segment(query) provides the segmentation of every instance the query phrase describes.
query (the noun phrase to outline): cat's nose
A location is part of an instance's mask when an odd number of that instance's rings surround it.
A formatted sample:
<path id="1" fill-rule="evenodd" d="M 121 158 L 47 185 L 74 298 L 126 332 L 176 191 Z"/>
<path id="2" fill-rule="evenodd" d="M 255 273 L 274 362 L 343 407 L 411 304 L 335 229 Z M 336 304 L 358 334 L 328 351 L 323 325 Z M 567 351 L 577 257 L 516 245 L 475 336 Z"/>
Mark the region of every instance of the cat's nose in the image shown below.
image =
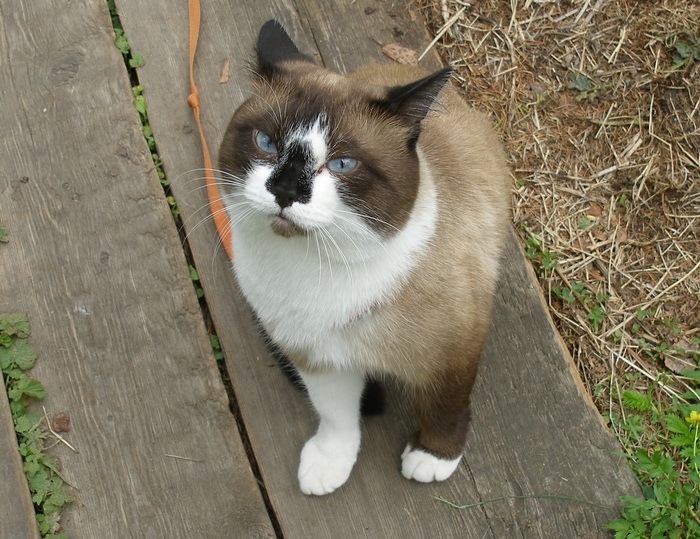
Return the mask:
<path id="1" fill-rule="evenodd" d="M 275 200 L 281 209 L 291 206 L 294 202 L 298 200 L 298 193 L 296 189 L 292 189 L 287 186 L 282 185 L 278 183 L 272 186 L 271 192 L 275 196 Z"/>
<path id="2" fill-rule="evenodd" d="M 304 160 L 298 156 L 294 156 L 289 159 L 278 173 L 269 179 L 268 190 L 273 194 L 278 205 L 283 209 L 290 206 L 295 202 L 300 202 L 305 203 L 309 201 L 311 193 L 310 184 L 310 179 L 306 173 Z"/>

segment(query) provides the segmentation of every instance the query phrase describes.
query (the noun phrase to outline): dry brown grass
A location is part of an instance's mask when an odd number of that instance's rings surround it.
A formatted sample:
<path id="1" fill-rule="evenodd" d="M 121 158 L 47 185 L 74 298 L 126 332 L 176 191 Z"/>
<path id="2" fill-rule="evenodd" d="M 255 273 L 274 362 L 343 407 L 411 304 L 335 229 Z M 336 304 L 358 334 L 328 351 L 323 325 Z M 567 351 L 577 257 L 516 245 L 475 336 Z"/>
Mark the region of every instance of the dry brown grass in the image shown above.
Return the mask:
<path id="1" fill-rule="evenodd" d="M 553 316 L 600 411 L 617 411 L 621 387 L 644 391 L 653 379 L 670 396 L 689 389 L 679 372 L 697 367 L 700 325 L 700 3 L 683 0 L 645 2 L 602 0 L 473 0 L 416 0 L 435 35 L 443 33 L 435 45 L 443 58 L 451 64 L 469 102 L 492 113 L 511 160 L 515 179 L 513 219 L 530 251 Z M 556 267 L 542 268 L 550 252 L 556 254 Z"/>

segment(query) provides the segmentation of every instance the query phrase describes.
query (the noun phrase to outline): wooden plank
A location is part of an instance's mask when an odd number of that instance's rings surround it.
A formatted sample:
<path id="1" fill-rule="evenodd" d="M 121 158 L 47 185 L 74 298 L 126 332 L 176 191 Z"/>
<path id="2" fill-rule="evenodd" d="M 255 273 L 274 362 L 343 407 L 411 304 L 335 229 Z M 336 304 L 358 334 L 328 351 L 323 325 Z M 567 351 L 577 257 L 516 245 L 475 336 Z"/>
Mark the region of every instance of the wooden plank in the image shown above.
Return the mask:
<path id="1" fill-rule="evenodd" d="M 275 536 L 232 416 L 189 276 L 180 242 L 142 134 L 123 62 L 115 46 L 106 4 L 103 0 L 80 0 L 68 3 L 57 0 L 0 1 L 0 93 L 3 97 L 0 122 L 5 128 L 0 136 L 0 215 L 11 241 L 2 248 L 0 310 L 27 312 L 33 327 L 32 341 L 40 356 L 32 373 L 47 389 L 43 403 L 51 415 L 63 411 L 71 417 L 71 431 L 65 434 L 77 453 L 60 444 L 50 451 L 61 461 L 62 475 L 74 488 L 75 503 L 64 510 L 62 524 L 69 537 L 268 537 Z"/>
<path id="2" fill-rule="evenodd" d="M 379 537 L 383 536 L 470 537 L 599 537 L 602 524 L 618 515 L 615 501 L 620 494 L 638 492 L 613 437 L 604 428 L 595 410 L 579 391 L 571 363 L 547 317 L 540 296 L 513 235 L 509 240 L 506 270 L 500 284 L 493 328 L 474 396 L 474 420 L 466 461 L 453 480 L 437 485 L 421 485 L 403 480 L 398 472 L 400 451 L 413 426 L 408 405 L 393 397 L 386 415 L 365 421 L 363 449 L 350 481 L 331 497 L 307 498 L 298 491 L 296 476 L 299 450 L 316 425 L 313 414 L 304 398 L 289 386 L 260 342 L 246 306 L 238 295 L 222 251 L 217 252 L 213 226 L 196 226 L 207 217 L 206 201 L 191 170 L 201 166 L 190 113 L 184 102 L 187 93 L 186 54 L 184 35 L 186 16 L 184 6 L 166 6 L 163 0 L 147 5 L 121 4 L 130 41 L 148 61 L 138 74 L 146 87 L 152 122 L 169 177 L 179 179 L 172 184 L 182 210 L 207 297 L 226 356 L 237 398 L 269 495 L 285 537 Z M 206 129 L 213 151 L 217 146 L 232 112 L 245 96 L 245 70 L 236 58 L 248 59 L 260 24 L 272 15 L 282 20 L 305 53 L 314 35 L 325 64 L 343 69 L 381 58 L 380 44 L 399 34 L 401 43 L 419 50 L 424 30 L 397 7 L 375 5 L 376 11 L 366 16 L 364 3 L 298 1 L 296 9 L 287 2 L 259 3 L 254 12 L 247 2 L 226 0 L 205 3 L 198 69 Z M 536 496 L 529 499 L 509 499 L 462 511 L 435 500 L 437 496 L 459 503 L 472 503 L 504 496 Z M 217 84 L 222 63 L 231 58 L 231 78 L 225 86 Z M 568 500 L 544 499 L 537 496 L 569 496 Z M 426 65 L 438 66 L 435 56 Z"/>
<path id="3" fill-rule="evenodd" d="M 0 485 L 2 485 L 2 495 L 0 495 L 0 537 L 33 539 L 39 537 L 37 522 L 26 479 L 24 474 L 7 397 L 3 386 L 0 390 L 0 456 Z"/>

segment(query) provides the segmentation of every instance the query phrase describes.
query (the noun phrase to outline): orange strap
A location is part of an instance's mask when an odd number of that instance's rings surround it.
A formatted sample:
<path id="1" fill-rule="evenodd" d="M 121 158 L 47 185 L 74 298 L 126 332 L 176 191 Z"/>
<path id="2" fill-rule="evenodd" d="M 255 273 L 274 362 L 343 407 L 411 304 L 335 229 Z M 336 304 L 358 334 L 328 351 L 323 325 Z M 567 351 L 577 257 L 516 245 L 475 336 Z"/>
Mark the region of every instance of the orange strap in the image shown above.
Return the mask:
<path id="1" fill-rule="evenodd" d="M 200 25 L 200 7 L 199 0 L 188 0 L 190 25 L 189 30 L 189 68 L 190 94 L 186 102 L 192 108 L 201 143 L 207 194 L 211 213 L 219 236 L 228 257 L 232 261 L 231 229 L 226 212 L 221 201 L 215 178 L 213 174 L 213 168 L 200 119 L 200 108 L 199 95 L 195 83 L 193 70 Z"/>

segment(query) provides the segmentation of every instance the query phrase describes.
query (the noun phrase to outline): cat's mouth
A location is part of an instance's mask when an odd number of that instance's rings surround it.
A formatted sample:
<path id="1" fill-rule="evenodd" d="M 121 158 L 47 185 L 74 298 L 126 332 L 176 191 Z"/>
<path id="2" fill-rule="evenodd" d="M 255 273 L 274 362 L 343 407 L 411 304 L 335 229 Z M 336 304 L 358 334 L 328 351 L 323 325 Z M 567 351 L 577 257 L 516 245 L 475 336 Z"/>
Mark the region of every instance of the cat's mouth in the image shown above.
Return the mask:
<path id="1" fill-rule="evenodd" d="M 306 235 L 306 231 L 297 225 L 283 214 L 283 212 L 280 212 L 272 219 L 271 228 L 275 234 L 288 238 L 290 237 Z"/>

